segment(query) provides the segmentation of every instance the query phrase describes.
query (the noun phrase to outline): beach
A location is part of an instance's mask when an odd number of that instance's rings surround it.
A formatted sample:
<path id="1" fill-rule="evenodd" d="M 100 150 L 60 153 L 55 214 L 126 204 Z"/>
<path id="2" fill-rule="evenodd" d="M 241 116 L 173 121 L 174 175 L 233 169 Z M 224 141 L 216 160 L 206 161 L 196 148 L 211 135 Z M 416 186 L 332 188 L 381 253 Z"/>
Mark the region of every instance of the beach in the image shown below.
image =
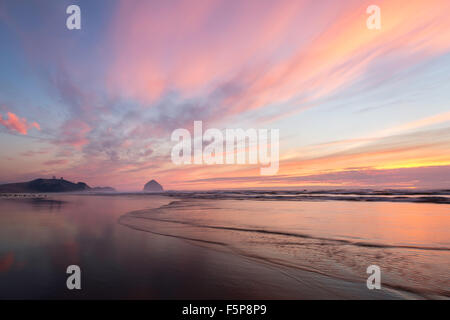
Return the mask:
<path id="1" fill-rule="evenodd" d="M 338 200 L 302 201 L 275 200 L 268 196 L 250 200 L 249 194 L 208 197 L 193 193 L 189 195 L 164 195 L 138 194 L 84 195 L 50 194 L 41 199 L 0 198 L 0 299 L 315 299 L 449 299 L 450 236 L 449 204 L 381 201 L 342 201 Z M 79 265 L 82 271 L 82 290 L 70 291 L 65 286 L 67 265 Z M 378 265 L 382 270 L 381 290 L 369 290 L 366 285 L 368 265 Z"/>

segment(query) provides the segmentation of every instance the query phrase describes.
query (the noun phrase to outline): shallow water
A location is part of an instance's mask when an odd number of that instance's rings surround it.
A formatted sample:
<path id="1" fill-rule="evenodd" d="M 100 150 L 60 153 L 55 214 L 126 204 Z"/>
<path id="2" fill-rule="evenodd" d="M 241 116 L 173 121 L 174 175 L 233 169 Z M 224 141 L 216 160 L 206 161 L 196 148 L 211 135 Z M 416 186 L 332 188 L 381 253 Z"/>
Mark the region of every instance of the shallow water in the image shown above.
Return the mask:
<path id="1" fill-rule="evenodd" d="M 423 203 L 360 202 L 338 201 L 273 201 L 184 199 L 158 209 L 133 212 L 120 219 L 121 223 L 142 230 L 191 239 L 218 248 L 273 264 L 287 266 L 350 281 L 364 281 L 366 277 L 365 271 L 369 265 L 378 265 L 382 271 L 384 286 L 417 294 L 427 297 L 450 297 L 450 205 Z"/>
<path id="2" fill-rule="evenodd" d="M 386 298 L 436 298 L 449 296 L 450 234 L 450 206 L 446 204 L 330 201 L 279 201 L 180 199 L 151 195 L 50 195 L 46 201 L 0 199 L 0 299 L 49 298 L 147 298 L 151 299 L 242 298 L 306 299 L 355 298 L 375 299 Z M 65 285 L 67 265 L 78 264 L 82 271 L 82 291 L 68 291 Z M 368 290 L 365 285 L 367 265 L 378 264 L 382 271 L 382 290 Z"/>

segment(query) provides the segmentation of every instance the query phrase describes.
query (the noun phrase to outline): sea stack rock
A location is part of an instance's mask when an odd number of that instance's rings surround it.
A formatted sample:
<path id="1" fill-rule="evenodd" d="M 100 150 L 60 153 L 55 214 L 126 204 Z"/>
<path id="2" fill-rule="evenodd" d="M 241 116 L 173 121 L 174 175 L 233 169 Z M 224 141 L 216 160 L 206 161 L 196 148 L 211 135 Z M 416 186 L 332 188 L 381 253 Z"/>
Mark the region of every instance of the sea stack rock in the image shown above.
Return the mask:
<path id="1" fill-rule="evenodd" d="M 154 180 L 152 180 L 145 184 L 143 191 L 148 192 L 161 192 L 163 191 L 163 187 L 156 181 Z"/>

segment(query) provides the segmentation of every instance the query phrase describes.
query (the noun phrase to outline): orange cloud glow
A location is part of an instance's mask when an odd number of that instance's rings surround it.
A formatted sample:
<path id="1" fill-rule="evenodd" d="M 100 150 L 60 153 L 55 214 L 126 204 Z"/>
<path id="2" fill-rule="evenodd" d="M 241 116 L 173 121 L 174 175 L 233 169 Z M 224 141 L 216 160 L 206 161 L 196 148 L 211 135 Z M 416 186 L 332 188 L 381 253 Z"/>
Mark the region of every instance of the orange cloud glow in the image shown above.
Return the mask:
<path id="1" fill-rule="evenodd" d="M 27 120 L 24 118 L 19 118 L 18 116 L 11 112 L 7 112 L 8 119 L 3 118 L 0 114 L 0 124 L 1 124 L 11 131 L 19 133 L 25 136 L 30 128 L 35 128 L 39 130 L 41 129 L 39 124 L 37 122 L 27 123 Z"/>

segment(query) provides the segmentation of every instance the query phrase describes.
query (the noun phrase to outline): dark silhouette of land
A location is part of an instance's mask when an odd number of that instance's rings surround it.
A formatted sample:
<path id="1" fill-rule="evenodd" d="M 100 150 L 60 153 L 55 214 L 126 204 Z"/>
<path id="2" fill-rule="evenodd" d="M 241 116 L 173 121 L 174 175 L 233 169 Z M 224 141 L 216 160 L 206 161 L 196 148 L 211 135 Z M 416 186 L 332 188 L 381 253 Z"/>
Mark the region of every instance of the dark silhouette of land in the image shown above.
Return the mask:
<path id="1" fill-rule="evenodd" d="M 42 193 L 65 192 L 80 192 L 84 191 L 101 192 L 115 192 L 115 189 L 110 187 L 96 187 L 92 188 L 83 182 L 79 182 L 75 183 L 62 178 L 58 179 L 44 179 L 40 178 L 28 182 L 12 183 L 0 185 L 0 193 Z"/>

